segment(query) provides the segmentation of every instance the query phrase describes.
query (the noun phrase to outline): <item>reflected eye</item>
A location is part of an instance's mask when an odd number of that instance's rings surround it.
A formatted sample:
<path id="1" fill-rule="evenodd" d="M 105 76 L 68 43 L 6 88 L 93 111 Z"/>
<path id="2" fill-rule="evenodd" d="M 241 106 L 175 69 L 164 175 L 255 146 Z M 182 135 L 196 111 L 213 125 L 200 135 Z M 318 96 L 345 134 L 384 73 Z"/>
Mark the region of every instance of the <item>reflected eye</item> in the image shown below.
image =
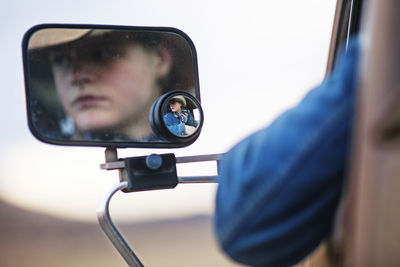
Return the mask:
<path id="1" fill-rule="evenodd" d="M 98 64 L 108 64 L 122 57 L 124 53 L 124 51 L 121 47 L 106 45 L 95 47 L 79 47 L 75 49 L 70 49 L 68 50 L 64 49 L 60 49 L 53 51 L 50 55 L 50 60 L 52 64 L 56 66 L 65 68 L 70 66 L 78 61 L 81 63 L 85 62 L 88 63 L 92 62 Z"/>
<path id="2" fill-rule="evenodd" d="M 68 66 L 70 63 L 70 58 L 66 52 L 64 51 L 56 51 L 50 54 L 50 60 L 52 64 L 57 66 L 64 67 Z"/>
<path id="3" fill-rule="evenodd" d="M 94 49 L 90 51 L 89 55 L 90 59 L 92 62 L 101 63 L 109 63 L 113 61 L 122 57 L 123 53 L 122 49 L 117 47 L 109 46 L 102 46 L 100 47 L 94 48 Z"/>

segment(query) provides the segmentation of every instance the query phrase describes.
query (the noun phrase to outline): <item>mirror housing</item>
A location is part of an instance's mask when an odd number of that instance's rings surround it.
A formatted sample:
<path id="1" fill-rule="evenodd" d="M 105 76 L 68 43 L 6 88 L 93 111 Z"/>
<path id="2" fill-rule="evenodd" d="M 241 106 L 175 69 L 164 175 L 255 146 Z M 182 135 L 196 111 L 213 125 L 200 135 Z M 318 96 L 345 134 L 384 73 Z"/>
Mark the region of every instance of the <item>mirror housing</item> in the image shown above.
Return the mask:
<path id="1" fill-rule="evenodd" d="M 200 93 L 196 51 L 193 43 L 187 35 L 178 29 L 166 27 L 141 27 L 97 25 L 44 24 L 35 26 L 27 31 L 23 39 L 23 55 L 28 121 L 30 130 L 35 137 L 44 142 L 59 145 L 114 147 L 167 148 L 184 147 L 194 142 L 200 134 L 203 121 L 203 115 L 200 104 Z M 197 125 L 190 134 L 177 136 L 165 129 L 162 112 L 166 114 L 167 102 L 159 100 L 170 100 L 170 96 L 177 96 L 177 91 L 192 106 L 199 112 Z M 154 110 L 155 107 L 165 110 Z"/>
<path id="2" fill-rule="evenodd" d="M 161 136 L 173 143 L 191 144 L 197 139 L 201 131 L 204 119 L 203 111 L 199 102 L 191 95 L 183 91 L 172 91 L 161 96 L 155 101 L 151 109 L 149 118 L 153 131 L 159 136 Z M 176 108 L 180 108 L 177 112 Z"/>

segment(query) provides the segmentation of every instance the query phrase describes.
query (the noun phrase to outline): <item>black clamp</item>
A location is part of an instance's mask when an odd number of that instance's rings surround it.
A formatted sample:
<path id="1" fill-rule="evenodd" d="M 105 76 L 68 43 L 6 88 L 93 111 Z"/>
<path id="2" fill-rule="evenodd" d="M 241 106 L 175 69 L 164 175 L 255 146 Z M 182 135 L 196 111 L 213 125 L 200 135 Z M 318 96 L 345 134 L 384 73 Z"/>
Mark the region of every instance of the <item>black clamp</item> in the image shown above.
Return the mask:
<path id="1" fill-rule="evenodd" d="M 178 185 L 178 180 L 176 168 L 176 160 L 175 155 L 171 153 L 172 154 L 152 154 L 147 156 L 124 158 L 126 173 L 126 178 L 129 185 L 122 192 L 131 192 L 174 188 Z"/>

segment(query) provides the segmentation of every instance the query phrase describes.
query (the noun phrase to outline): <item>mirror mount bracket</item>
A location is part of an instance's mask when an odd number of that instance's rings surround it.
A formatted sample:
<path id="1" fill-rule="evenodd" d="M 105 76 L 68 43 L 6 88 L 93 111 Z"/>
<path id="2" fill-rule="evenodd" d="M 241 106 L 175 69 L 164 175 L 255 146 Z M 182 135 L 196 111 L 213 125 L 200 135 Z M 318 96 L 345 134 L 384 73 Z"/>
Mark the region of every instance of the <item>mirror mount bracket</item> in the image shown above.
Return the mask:
<path id="1" fill-rule="evenodd" d="M 130 161 L 136 158 L 117 159 L 116 152 L 114 157 L 108 156 L 107 153 L 112 153 L 111 151 L 116 148 L 106 148 L 106 162 L 102 164 L 100 164 L 100 168 L 104 170 L 119 170 L 120 174 L 120 181 L 129 181 L 128 172 L 126 166 L 126 160 Z M 190 163 L 198 162 L 217 161 L 217 170 L 219 174 L 220 161 L 223 154 L 208 154 L 206 155 L 199 155 L 191 156 L 175 157 L 175 164 Z M 185 177 L 179 176 L 177 177 L 179 183 L 217 183 L 218 175 L 216 176 L 189 176 Z M 152 154 L 144 158 L 156 157 L 154 155 L 163 157 L 162 155 Z M 109 160 L 107 159 L 112 159 L 113 161 Z M 111 150 L 109 152 L 107 150 Z"/>
<path id="2" fill-rule="evenodd" d="M 105 155 L 106 159 L 106 163 L 100 165 L 101 169 L 110 170 L 118 170 L 120 174 L 120 183 L 109 192 L 106 197 L 97 210 L 98 220 L 101 227 L 111 242 L 129 266 L 136 266 L 141 267 L 143 265 L 112 221 L 109 212 L 109 203 L 114 194 L 119 191 L 127 192 L 131 192 L 155 189 L 173 188 L 179 183 L 213 183 L 217 182 L 218 175 L 214 176 L 178 177 L 176 171 L 176 163 L 185 163 L 209 161 L 216 161 L 219 174 L 219 165 L 222 154 L 215 154 L 194 156 L 178 157 L 176 158 L 174 154 L 166 154 L 162 155 L 152 154 L 148 156 L 126 158 L 124 159 L 118 159 L 116 148 L 106 148 Z"/>
<path id="3" fill-rule="evenodd" d="M 175 155 L 171 153 L 169 154 L 164 154 L 160 155 L 156 154 L 152 154 L 148 156 L 130 157 L 124 159 L 125 165 L 123 178 L 128 182 L 128 186 L 123 191 L 127 193 L 130 192 L 164 189 L 171 189 L 176 187 L 178 183 Z"/>
<path id="4" fill-rule="evenodd" d="M 120 182 L 128 182 L 127 187 L 123 189 L 123 192 L 127 193 L 131 192 L 174 188 L 178 185 L 178 180 L 176 168 L 176 162 L 175 155 L 171 153 L 169 154 L 152 154 L 147 156 L 129 157 L 122 159 L 118 159 L 117 150 L 116 148 L 106 148 L 105 153 L 105 157 L 106 163 L 100 165 L 101 169 L 112 170 L 119 169 L 120 177 Z"/>

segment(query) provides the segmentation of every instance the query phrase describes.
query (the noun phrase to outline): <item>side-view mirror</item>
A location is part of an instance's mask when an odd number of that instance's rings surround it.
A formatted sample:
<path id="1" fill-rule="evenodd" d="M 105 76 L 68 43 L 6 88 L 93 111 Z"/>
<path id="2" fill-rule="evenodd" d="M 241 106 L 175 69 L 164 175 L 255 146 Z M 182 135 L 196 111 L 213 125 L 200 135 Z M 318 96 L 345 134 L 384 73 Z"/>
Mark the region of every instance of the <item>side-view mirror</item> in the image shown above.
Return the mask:
<path id="1" fill-rule="evenodd" d="M 97 146 L 108 147 L 149 147 L 162 148 L 187 146 L 195 141 L 200 133 L 204 118 L 200 103 L 200 94 L 196 50 L 190 38 L 178 29 L 163 27 L 135 27 L 119 26 L 47 24 L 35 26 L 26 32 L 23 41 L 23 52 L 26 94 L 29 128 L 35 137 L 44 142 L 62 145 Z"/>
<path id="2" fill-rule="evenodd" d="M 106 161 L 100 168 L 107 170 L 118 170 L 120 183 L 107 194 L 98 211 L 99 223 L 114 246 L 130 266 L 144 266 L 112 222 L 109 212 L 110 199 L 116 192 L 121 190 L 126 193 L 151 190 L 172 189 L 179 183 L 216 183 L 218 176 L 178 176 L 176 165 L 182 163 L 209 161 L 217 161 L 217 171 L 220 154 L 182 157 L 175 157 L 173 153 L 160 155 L 154 154 L 139 157 L 119 158 L 117 154 L 117 148 L 126 147 L 168 148 L 188 146 L 199 137 L 204 120 L 200 99 L 196 52 L 193 43 L 186 34 L 174 28 L 158 27 L 133 27 L 119 26 L 47 24 L 33 27 L 25 35 L 23 41 L 23 53 L 28 121 L 31 132 L 40 140 L 51 144 L 106 147 Z"/>

